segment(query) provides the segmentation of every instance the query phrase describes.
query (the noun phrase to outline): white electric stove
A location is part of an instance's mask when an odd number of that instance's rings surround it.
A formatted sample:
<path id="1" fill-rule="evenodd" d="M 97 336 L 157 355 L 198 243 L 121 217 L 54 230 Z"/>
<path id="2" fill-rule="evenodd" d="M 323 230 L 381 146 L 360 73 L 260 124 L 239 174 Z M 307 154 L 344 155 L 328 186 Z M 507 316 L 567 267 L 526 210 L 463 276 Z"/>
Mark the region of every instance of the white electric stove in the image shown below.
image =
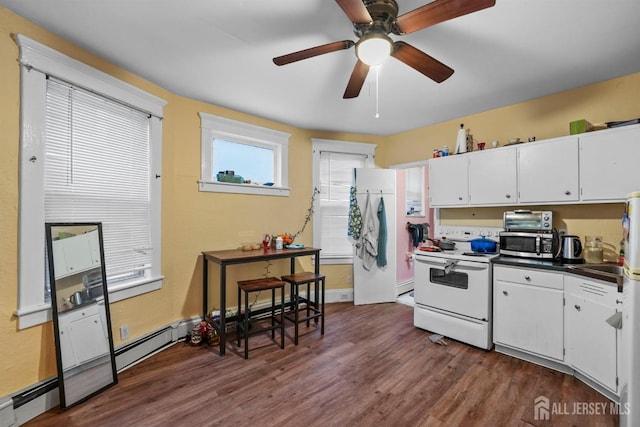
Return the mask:
<path id="1" fill-rule="evenodd" d="M 428 251 L 418 248 L 415 252 L 414 315 L 414 326 L 485 349 L 492 348 L 492 269 L 490 263 L 493 258 L 497 257 L 499 253 L 485 254 L 471 252 L 470 240 L 484 236 L 497 242 L 501 228 L 477 227 L 436 227 L 434 235 L 437 239 L 443 239 L 455 242 L 455 250 Z"/>

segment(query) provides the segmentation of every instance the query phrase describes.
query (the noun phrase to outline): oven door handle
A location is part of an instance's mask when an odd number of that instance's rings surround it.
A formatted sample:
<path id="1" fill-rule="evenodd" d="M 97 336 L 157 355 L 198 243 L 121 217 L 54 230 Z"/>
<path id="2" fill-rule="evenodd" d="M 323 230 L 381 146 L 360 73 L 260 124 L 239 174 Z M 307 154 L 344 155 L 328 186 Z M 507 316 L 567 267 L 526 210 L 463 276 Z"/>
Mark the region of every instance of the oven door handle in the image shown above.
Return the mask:
<path id="1" fill-rule="evenodd" d="M 447 261 L 444 267 L 445 274 L 449 274 L 457 264 L 458 262 L 458 260 L 447 260 Z"/>

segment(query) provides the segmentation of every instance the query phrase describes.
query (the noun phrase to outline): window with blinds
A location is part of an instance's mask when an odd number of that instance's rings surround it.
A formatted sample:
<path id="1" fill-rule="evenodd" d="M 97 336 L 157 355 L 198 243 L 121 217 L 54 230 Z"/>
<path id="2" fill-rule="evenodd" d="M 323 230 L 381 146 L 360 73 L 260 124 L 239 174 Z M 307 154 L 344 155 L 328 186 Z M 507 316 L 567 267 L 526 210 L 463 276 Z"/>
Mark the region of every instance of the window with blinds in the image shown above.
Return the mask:
<path id="1" fill-rule="evenodd" d="M 353 252 L 353 243 L 348 234 L 348 222 L 350 195 L 350 188 L 353 183 L 353 169 L 374 167 L 375 144 L 312 138 L 313 184 L 320 192 L 316 201 L 313 219 L 313 246 L 322 249 L 320 262 L 324 264 L 352 264 Z"/>
<path id="2" fill-rule="evenodd" d="M 107 278 L 110 285 L 118 281 L 140 278 L 151 266 L 150 191 L 150 119 L 149 115 L 109 99 L 56 80 L 48 78 L 46 88 L 45 148 L 45 222 L 102 222 Z"/>
<path id="3" fill-rule="evenodd" d="M 353 253 L 352 243 L 347 234 L 350 193 L 350 188 L 353 183 L 353 168 L 364 168 L 367 155 L 320 151 L 320 186 L 319 205 L 318 209 L 321 223 L 320 243 L 323 255 L 331 257 L 352 257 Z"/>

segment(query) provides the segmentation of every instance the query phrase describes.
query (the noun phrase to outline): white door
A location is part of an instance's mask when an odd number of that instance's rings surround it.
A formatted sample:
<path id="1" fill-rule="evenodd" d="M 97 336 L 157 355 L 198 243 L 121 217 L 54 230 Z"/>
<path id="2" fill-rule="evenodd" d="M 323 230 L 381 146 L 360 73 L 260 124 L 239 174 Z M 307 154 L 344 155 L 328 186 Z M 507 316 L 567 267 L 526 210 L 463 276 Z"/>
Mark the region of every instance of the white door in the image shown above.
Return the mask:
<path id="1" fill-rule="evenodd" d="M 396 179 L 396 170 L 386 169 L 359 168 L 355 170 L 359 207 L 363 216 L 363 223 L 366 223 L 365 212 L 365 202 L 368 191 L 370 204 L 377 222 L 377 213 L 381 198 L 384 200 L 385 216 L 387 227 L 386 266 L 379 267 L 376 262 L 367 270 L 358 254 L 354 249 L 353 266 L 354 296 L 354 304 L 358 305 L 388 302 L 394 302 L 396 298 Z"/>

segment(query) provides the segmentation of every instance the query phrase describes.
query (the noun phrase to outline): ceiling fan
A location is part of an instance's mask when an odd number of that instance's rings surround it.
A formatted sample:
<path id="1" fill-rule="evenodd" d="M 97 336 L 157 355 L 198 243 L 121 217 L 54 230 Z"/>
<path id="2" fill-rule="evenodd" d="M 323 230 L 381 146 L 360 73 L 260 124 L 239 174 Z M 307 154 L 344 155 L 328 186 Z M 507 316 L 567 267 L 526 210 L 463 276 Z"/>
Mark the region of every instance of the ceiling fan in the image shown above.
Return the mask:
<path id="1" fill-rule="evenodd" d="M 387 34 L 404 35 L 464 15 L 494 6 L 496 0 L 436 0 L 398 17 L 398 6 L 396 0 L 335 0 L 353 24 L 355 34 L 360 39 L 356 42 L 346 40 L 329 43 L 274 58 L 273 62 L 279 66 L 324 54 L 347 49 L 355 46 L 357 61 L 342 98 L 354 98 L 358 96 L 367 76 L 370 66 L 379 65 L 390 55 L 440 84 L 452 75 L 454 70 L 406 42 L 392 40 Z"/>

